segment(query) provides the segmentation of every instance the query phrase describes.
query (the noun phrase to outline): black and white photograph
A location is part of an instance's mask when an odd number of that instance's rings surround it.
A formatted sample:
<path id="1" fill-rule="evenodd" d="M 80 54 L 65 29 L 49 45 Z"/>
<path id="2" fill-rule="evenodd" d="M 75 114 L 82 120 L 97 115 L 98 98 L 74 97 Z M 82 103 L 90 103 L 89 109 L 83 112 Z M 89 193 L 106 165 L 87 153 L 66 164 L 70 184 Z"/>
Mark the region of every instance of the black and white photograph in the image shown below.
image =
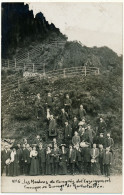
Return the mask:
<path id="1" fill-rule="evenodd" d="M 114 193 L 122 193 L 122 166 L 123 162 L 122 157 L 123 150 L 122 117 L 123 45 L 123 1 L 63 1 L 36 1 L 21 1 L 1 2 L 1 192 L 4 193 L 75 193 Z"/>

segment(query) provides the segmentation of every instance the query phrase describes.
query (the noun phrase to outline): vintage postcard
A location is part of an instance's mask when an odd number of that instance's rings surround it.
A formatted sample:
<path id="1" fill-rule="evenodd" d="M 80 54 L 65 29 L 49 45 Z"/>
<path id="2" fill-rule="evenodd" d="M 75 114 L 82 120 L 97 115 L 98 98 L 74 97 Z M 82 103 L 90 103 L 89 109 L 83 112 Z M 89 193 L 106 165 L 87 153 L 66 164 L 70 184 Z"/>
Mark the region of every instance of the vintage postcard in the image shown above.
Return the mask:
<path id="1" fill-rule="evenodd" d="M 43 1 L 37 2 L 33 1 L 27 2 L 11 2 L 1 2 L 1 111 L 1 192 L 4 193 L 93 193 L 122 193 L 122 150 L 123 146 L 122 135 L 122 77 L 123 67 L 122 63 L 123 59 L 122 43 L 123 27 L 122 23 L 123 5 L 123 1 L 90 1 L 86 2 L 82 1 L 60 1 L 49 2 Z"/>

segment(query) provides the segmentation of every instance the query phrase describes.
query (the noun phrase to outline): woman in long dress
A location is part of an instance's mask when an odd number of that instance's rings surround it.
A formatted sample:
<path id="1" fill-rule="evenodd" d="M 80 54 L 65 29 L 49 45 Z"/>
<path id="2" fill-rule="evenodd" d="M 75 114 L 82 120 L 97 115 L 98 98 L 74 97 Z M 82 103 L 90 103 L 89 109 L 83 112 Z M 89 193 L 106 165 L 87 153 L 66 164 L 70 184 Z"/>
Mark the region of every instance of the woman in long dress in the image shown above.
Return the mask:
<path id="1" fill-rule="evenodd" d="M 60 174 L 65 175 L 67 174 L 67 150 L 65 148 L 65 144 L 61 144 L 60 158 Z"/>
<path id="2" fill-rule="evenodd" d="M 32 176 L 39 175 L 39 167 L 38 156 L 38 152 L 36 151 L 36 147 L 33 147 L 32 151 L 30 153 L 31 162 L 30 171 L 30 175 Z"/>
<path id="3" fill-rule="evenodd" d="M 19 160 L 19 156 L 16 150 L 18 148 L 15 147 L 10 148 L 12 149 L 12 151 L 10 155 L 10 163 L 11 161 L 10 166 L 10 172 L 9 170 L 10 174 L 8 175 L 13 176 L 18 176 L 20 173 Z"/>

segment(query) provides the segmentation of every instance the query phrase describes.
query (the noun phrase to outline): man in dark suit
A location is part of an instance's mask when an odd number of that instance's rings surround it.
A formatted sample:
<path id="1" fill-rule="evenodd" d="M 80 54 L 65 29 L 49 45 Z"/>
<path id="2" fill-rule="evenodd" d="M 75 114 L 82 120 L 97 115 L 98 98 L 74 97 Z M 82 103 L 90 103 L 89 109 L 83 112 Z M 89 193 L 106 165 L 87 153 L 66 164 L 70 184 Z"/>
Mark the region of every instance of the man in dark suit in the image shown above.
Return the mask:
<path id="1" fill-rule="evenodd" d="M 28 175 L 28 164 L 30 157 L 30 153 L 26 147 L 24 143 L 23 145 L 22 154 L 22 161 L 23 173 L 24 175 Z"/>
<path id="2" fill-rule="evenodd" d="M 109 177 L 110 175 L 110 167 L 112 163 L 112 153 L 108 150 L 110 150 L 109 146 L 107 149 L 106 147 L 106 150 L 103 156 L 103 158 L 104 170 L 105 176 Z"/>
<path id="3" fill-rule="evenodd" d="M 99 150 L 100 149 L 96 148 L 96 144 L 94 142 L 93 147 L 91 150 L 91 166 L 92 172 L 93 174 L 97 174 L 98 176 L 98 170 L 99 172 L 98 168 L 99 156 Z"/>
<path id="4" fill-rule="evenodd" d="M 69 146 L 68 157 L 68 161 L 71 168 L 71 172 L 74 176 L 75 173 L 75 169 L 76 157 L 76 151 L 73 147 L 72 145 Z"/>
<path id="5" fill-rule="evenodd" d="M 106 135 L 106 128 L 107 126 L 105 122 L 102 117 L 100 117 L 98 127 L 98 134 L 103 133 L 105 138 Z"/>
<path id="6" fill-rule="evenodd" d="M 20 174 L 22 175 L 23 174 L 23 170 L 21 169 L 23 169 L 22 164 L 22 151 L 21 144 L 17 144 L 18 150 L 17 148 L 17 153 L 19 160 Z"/>
<path id="7" fill-rule="evenodd" d="M 100 169 L 102 176 L 104 173 L 104 169 L 103 160 L 103 156 L 105 152 L 105 149 L 104 149 L 102 144 L 100 144 L 99 147 L 99 161 Z"/>
<path id="8" fill-rule="evenodd" d="M 30 145 L 28 143 L 26 146 L 26 155 L 27 163 L 24 164 L 28 167 L 25 167 L 25 171 L 26 175 L 29 175 L 31 162 L 30 153 Z"/>
<path id="9" fill-rule="evenodd" d="M 91 150 L 89 146 L 87 147 L 82 148 L 82 150 L 81 154 L 84 167 L 84 174 L 88 173 L 89 175 L 91 172 L 91 156 L 90 152 Z"/>
<path id="10" fill-rule="evenodd" d="M 45 168 L 46 158 L 46 152 L 41 143 L 39 146 L 38 154 L 39 164 L 40 172 L 43 176 L 45 174 L 46 166 Z"/>
<path id="11" fill-rule="evenodd" d="M 6 160 L 10 159 L 10 153 L 11 153 L 8 148 L 8 145 L 5 145 L 4 149 L 1 153 L 1 162 L 2 160 L 1 167 L 1 173 L 2 175 L 5 167 L 6 171 L 6 176 L 10 175 L 9 174 L 9 164 L 6 163 Z"/>
<path id="12" fill-rule="evenodd" d="M 100 133 L 98 137 L 96 139 L 97 146 L 101 145 L 102 144 L 104 148 L 105 146 L 105 138 L 103 133 Z M 94 141 L 95 141 L 95 140 L 94 139 Z"/>
<path id="13" fill-rule="evenodd" d="M 72 140 L 72 129 L 69 123 L 68 122 L 68 121 L 65 122 L 65 126 L 64 133 L 65 143 L 68 148 L 69 144 L 71 144 Z"/>
<path id="14" fill-rule="evenodd" d="M 66 122 L 68 120 L 68 116 L 67 111 L 66 113 L 64 108 L 62 108 L 61 111 L 60 118 L 62 126 L 66 125 L 65 124 L 65 120 Z"/>
<path id="15" fill-rule="evenodd" d="M 74 132 L 77 131 L 78 131 L 79 127 L 78 125 L 79 121 L 78 122 L 77 117 L 74 117 L 72 124 L 72 135 L 74 135 Z"/>
<path id="16" fill-rule="evenodd" d="M 51 166 L 52 170 L 52 174 L 57 175 L 58 175 L 59 171 L 59 158 L 60 154 L 59 149 L 56 144 L 54 147 L 54 148 L 51 153 L 51 160 L 52 168 Z"/>

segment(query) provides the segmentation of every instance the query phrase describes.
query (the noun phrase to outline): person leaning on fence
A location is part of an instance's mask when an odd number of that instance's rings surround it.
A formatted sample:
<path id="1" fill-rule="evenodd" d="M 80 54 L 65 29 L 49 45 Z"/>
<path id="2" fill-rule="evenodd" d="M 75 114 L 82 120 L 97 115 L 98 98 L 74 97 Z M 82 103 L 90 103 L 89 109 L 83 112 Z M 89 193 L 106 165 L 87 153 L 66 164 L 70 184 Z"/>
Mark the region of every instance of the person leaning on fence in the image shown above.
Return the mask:
<path id="1" fill-rule="evenodd" d="M 109 177 L 110 175 L 110 167 L 112 163 L 112 154 L 109 150 L 111 149 L 108 147 L 107 147 L 105 152 L 103 156 L 103 158 L 104 170 L 105 176 Z"/>

